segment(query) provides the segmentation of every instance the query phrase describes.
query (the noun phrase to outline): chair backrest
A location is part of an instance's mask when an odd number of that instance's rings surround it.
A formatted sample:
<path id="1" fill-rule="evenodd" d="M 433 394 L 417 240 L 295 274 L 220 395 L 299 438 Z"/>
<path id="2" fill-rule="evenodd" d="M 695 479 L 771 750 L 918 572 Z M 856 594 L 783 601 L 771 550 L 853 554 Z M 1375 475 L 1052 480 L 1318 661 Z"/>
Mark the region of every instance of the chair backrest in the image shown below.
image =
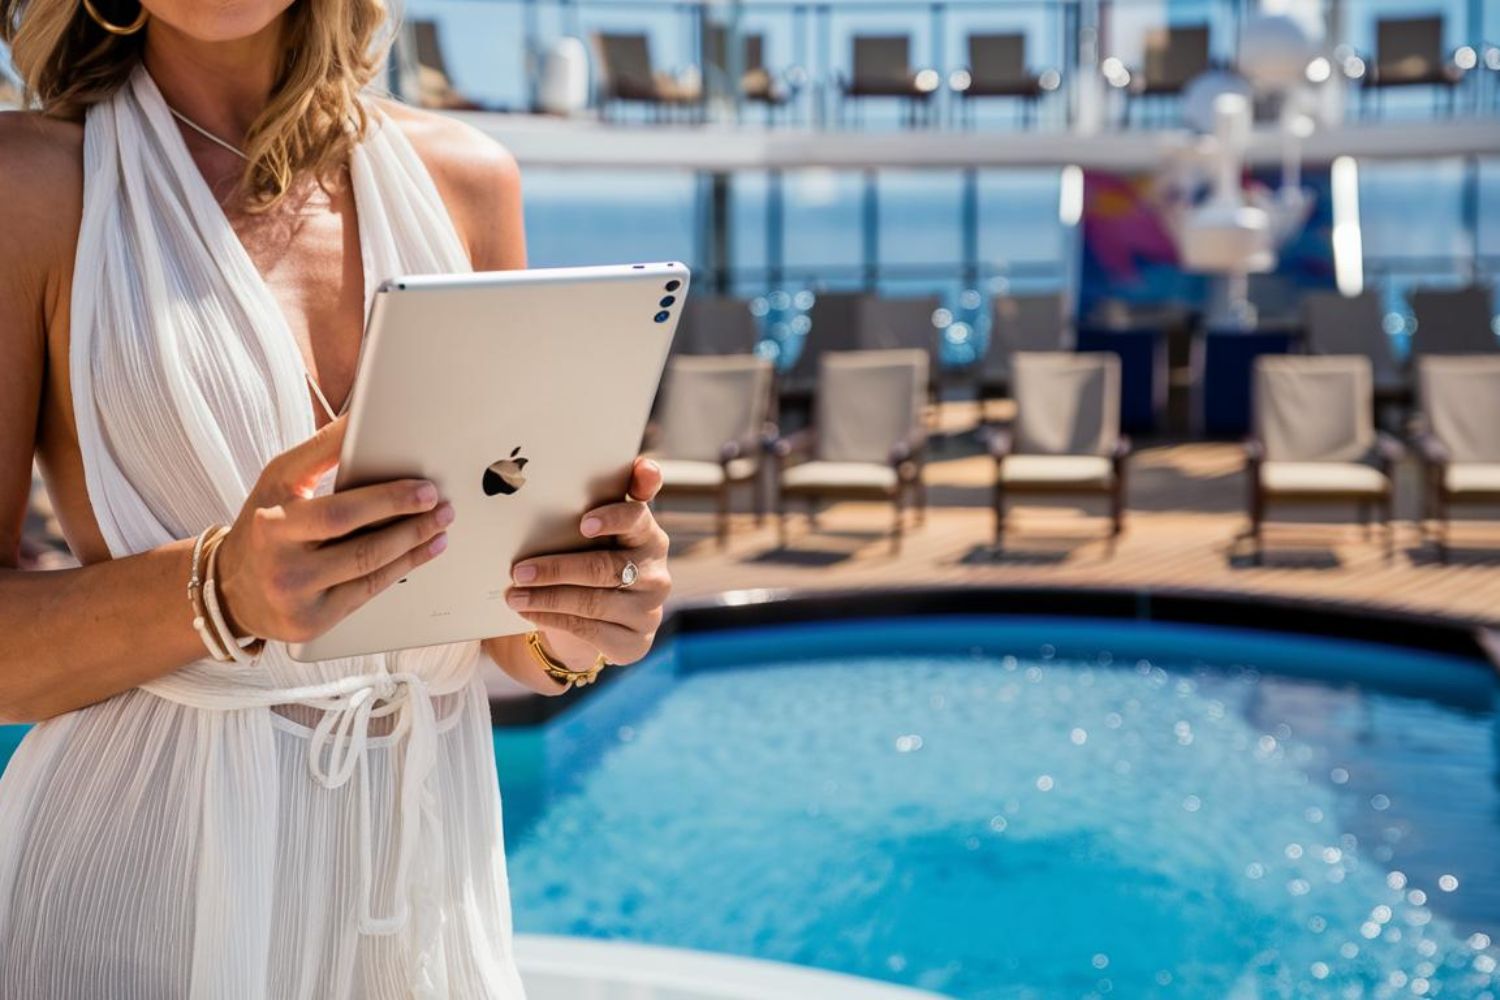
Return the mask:
<path id="1" fill-rule="evenodd" d="M 637 98 L 655 93 L 655 80 L 653 75 L 648 36 L 643 33 L 616 33 L 598 32 L 593 35 L 604 90 L 614 96 Z"/>
<path id="2" fill-rule="evenodd" d="M 760 336 L 759 326 L 746 301 L 735 298 L 692 293 L 685 303 L 673 345 L 674 353 L 693 355 L 736 355 L 752 353 Z"/>
<path id="3" fill-rule="evenodd" d="M 1209 26 L 1205 24 L 1162 27 L 1148 32 L 1146 38 L 1143 69 L 1144 82 L 1148 89 L 1178 90 L 1210 68 Z"/>
<path id="4" fill-rule="evenodd" d="M 1380 19 L 1376 24 L 1375 79 L 1381 83 L 1398 83 L 1403 81 L 1429 79 L 1438 75 L 1445 61 L 1443 39 L 1444 19 L 1440 16 Z"/>
<path id="5" fill-rule="evenodd" d="M 1493 353 L 1500 350 L 1492 325 L 1492 296 L 1489 287 L 1474 285 L 1458 289 L 1415 289 L 1410 298 L 1417 325 L 1412 340 L 1412 351 L 1414 355 L 1437 354 L 1478 354 Z"/>
<path id="6" fill-rule="evenodd" d="M 920 349 L 929 356 L 929 372 L 938 361 L 939 334 L 933 318 L 941 306 L 940 297 L 933 295 L 907 298 L 889 298 L 881 296 L 866 296 L 859 304 L 858 327 L 859 347 L 872 350 L 906 348 Z"/>
<path id="7" fill-rule="evenodd" d="M 1015 449 L 1017 453 L 1063 455 L 1107 455 L 1115 448 L 1119 435 L 1121 377 L 1119 356 L 1111 352 L 1051 352 L 1018 352 L 1013 359 L 1013 396 L 1017 405 Z"/>
<path id="8" fill-rule="evenodd" d="M 928 377 L 928 356 L 919 350 L 828 352 L 821 359 L 816 409 L 817 457 L 826 461 L 887 462 L 892 447 L 922 427 L 922 411 Z"/>
<path id="9" fill-rule="evenodd" d="M 909 52 L 909 39 L 907 35 L 877 36 L 864 35 L 853 37 L 853 80 L 856 87 L 864 85 L 897 85 L 905 83 L 911 75 Z"/>
<path id="10" fill-rule="evenodd" d="M 811 381 L 819 375 L 821 355 L 829 351 L 853 351 L 862 347 L 859 337 L 860 303 L 865 297 L 864 293 L 836 292 L 819 292 L 808 315 L 811 325 L 802 343 L 800 351 L 786 375 L 790 381 Z"/>
<path id="11" fill-rule="evenodd" d="M 761 434 L 768 411 L 772 373 L 770 362 L 749 354 L 739 355 L 676 357 L 670 362 L 665 381 L 657 451 L 665 458 L 700 461 L 718 461 L 721 446 L 727 442 Z"/>
<path id="12" fill-rule="evenodd" d="M 981 84 L 1009 84 L 1026 80 L 1029 76 L 1026 60 L 1026 36 L 1021 33 L 968 35 L 969 69 L 972 80 Z"/>
<path id="13" fill-rule="evenodd" d="M 1254 379 L 1253 425 L 1256 436 L 1263 444 L 1267 461 L 1304 462 L 1347 462 L 1367 459 L 1374 442 L 1372 370 L 1367 357 L 1352 355 L 1308 356 L 1264 355 L 1256 359 Z"/>
<path id="14" fill-rule="evenodd" d="M 1500 356 L 1468 356 L 1426 357 L 1419 361 L 1419 391 L 1421 411 L 1425 428 L 1444 445 L 1453 461 L 1461 463 L 1500 463 Z"/>
<path id="15" fill-rule="evenodd" d="M 724 25 L 711 24 L 706 27 L 703 38 L 704 50 L 703 63 L 721 72 L 729 72 L 728 30 Z M 764 68 L 764 35 L 760 33 L 741 33 L 742 49 L 742 64 L 739 68 L 743 74 Z"/>
<path id="16" fill-rule="evenodd" d="M 1309 292 L 1303 299 L 1303 319 L 1308 346 L 1313 353 L 1323 355 L 1361 354 L 1370 359 L 1375 384 L 1387 384 L 1399 378 L 1400 367 L 1383 324 L 1383 311 L 1379 295 L 1373 290 L 1366 290 L 1351 298 L 1336 291 Z"/>
<path id="17" fill-rule="evenodd" d="M 1065 301 L 1061 293 L 996 296 L 992 301 L 992 320 L 987 351 L 984 356 L 982 372 L 986 378 L 1004 381 L 1010 378 L 1012 356 L 1021 351 L 1057 351 L 1069 346 L 1065 342 L 1066 330 Z"/>
<path id="18" fill-rule="evenodd" d="M 447 76 L 449 75 L 438 33 L 436 22 L 431 20 L 412 20 L 411 25 L 416 55 L 416 61 L 419 66 L 435 70 Z"/>

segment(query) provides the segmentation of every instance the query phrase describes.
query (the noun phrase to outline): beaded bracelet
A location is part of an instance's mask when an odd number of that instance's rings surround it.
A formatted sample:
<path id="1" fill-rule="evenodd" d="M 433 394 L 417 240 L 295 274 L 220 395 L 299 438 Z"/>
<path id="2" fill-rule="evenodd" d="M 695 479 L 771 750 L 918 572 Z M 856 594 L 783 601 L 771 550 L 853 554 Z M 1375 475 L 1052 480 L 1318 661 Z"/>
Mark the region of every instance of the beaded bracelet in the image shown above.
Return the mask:
<path id="1" fill-rule="evenodd" d="M 192 551 L 191 568 L 187 591 L 188 600 L 194 614 L 192 624 L 209 654 L 216 662 L 229 662 L 231 658 L 211 630 L 203 599 L 203 575 L 202 571 L 204 550 L 227 530 L 223 525 L 211 525 L 198 535 Z"/>
<path id="2" fill-rule="evenodd" d="M 526 635 L 525 640 L 531 654 L 549 677 L 564 685 L 564 691 L 593 683 L 607 663 L 605 656 L 599 655 L 591 668 L 583 670 L 573 670 L 552 658 L 544 647 L 540 633 L 534 630 Z"/>
<path id="3" fill-rule="evenodd" d="M 254 637 L 237 638 L 229 627 L 218 600 L 217 587 L 217 553 L 228 530 L 210 539 L 207 545 L 207 565 L 203 587 L 204 600 L 216 638 L 232 660 L 242 664 L 252 663 L 265 647 L 265 639 Z"/>

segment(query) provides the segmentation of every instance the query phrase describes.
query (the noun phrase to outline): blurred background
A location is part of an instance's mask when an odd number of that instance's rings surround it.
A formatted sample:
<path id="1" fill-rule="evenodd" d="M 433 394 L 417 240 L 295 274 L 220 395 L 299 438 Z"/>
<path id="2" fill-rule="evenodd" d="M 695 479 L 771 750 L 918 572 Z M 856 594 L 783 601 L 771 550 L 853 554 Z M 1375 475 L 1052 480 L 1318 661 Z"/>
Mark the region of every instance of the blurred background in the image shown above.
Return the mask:
<path id="1" fill-rule="evenodd" d="M 679 260 L 693 268 L 692 291 L 663 287 L 662 308 L 680 321 L 644 447 L 665 469 L 658 514 L 673 538 L 673 608 L 651 658 L 556 700 L 531 696 L 495 676 L 492 699 L 521 962 L 534 997 L 1394 997 L 1495 997 L 1500 926 L 1500 681 L 1500 323 L 1492 286 L 1500 263 L 1500 5 L 1479 0 L 743 0 L 410 0 L 385 80 L 394 95 L 467 121 L 507 145 L 522 164 L 532 266 Z M 70 564 L 38 485 L 23 556 L 38 570 Z"/>

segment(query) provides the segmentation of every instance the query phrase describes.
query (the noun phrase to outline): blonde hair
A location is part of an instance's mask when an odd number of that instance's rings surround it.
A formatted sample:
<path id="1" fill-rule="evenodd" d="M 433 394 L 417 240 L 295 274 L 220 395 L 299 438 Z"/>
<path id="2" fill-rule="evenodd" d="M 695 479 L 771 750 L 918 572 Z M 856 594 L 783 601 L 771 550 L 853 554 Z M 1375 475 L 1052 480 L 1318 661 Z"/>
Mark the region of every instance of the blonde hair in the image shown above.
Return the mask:
<path id="1" fill-rule="evenodd" d="M 384 0 L 297 0 L 285 13 L 284 35 L 287 45 L 269 102 L 245 136 L 246 165 L 240 191 L 252 209 L 268 209 L 285 197 L 298 175 L 310 174 L 325 181 L 346 163 L 351 148 L 364 134 L 369 122 L 358 93 L 375 78 L 391 40 Z M 54 117 L 77 119 L 91 105 L 110 98 L 140 61 L 146 30 L 127 36 L 110 35 L 89 17 L 80 0 L 0 0 L 0 39 L 10 48 L 11 60 L 22 79 L 27 103 Z M 120 3 L 100 1 L 101 14 L 123 24 L 131 19 L 117 14 Z"/>

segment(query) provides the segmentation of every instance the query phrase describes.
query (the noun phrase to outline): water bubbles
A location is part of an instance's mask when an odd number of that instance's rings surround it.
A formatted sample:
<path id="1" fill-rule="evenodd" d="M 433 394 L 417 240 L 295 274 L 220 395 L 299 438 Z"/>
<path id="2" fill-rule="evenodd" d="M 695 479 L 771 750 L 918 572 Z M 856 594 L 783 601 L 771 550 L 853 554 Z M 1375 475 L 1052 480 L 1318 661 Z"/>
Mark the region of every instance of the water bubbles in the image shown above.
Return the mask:
<path id="1" fill-rule="evenodd" d="M 1101 666 L 1110 666 L 1113 662 L 1113 654 L 1106 650 L 1098 654 L 1097 661 Z"/>
<path id="2" fill-rule="evenodd" d="M 949 309 L 940 307 L 934 311 L 931 317 L 932 325 L 940 329 L 950 326 L 954 320 L 953 314 Z"/>
<path id="3" fill-rule="evenodd" d="M 966 838 L 964 844 L 966 849 L 970 851 L 977 851 L 981 845 L 979 838 L 971 835 L 970 837 Z"/>
<path id="4" fill-rule="evenodd" d="M 895 748 L 898 752 L 905 753 L 914 752 L 921 749 L 923 745 L 923 740 L 921 736 L 917 734 L 906 734 L 897 737 L 895 740 Z"/>
<path id="5" fill-rule="evenodd" d="M 811 309 L 815 301 L 815 295 L 808 290 L 797 291 L 793 298 L 793 303 L 798 310 L 805 311 Z"/>
<path id="6" fill-rule="evenodd" d="M 1098 970 L 1103 970 L 1107 968 L 1109 964 L 1109 959 L 1107 955 L 1103 953 L 1097 953 L 1092 956 L 1091 963 L 1094 968 Z"/>
<path id="7" fill-rule="evenodd" d="M 1257 755 L 1263 758 L 1271 756 L 1277 750 L 1277 741 L 1275 737 L 1266 733 L 1258 739 L 1256 745 Z"/>
<path id="8" fill-rule="evenodd" d="M 1303 848 L 1300 844 L 1294 843 L 1290 843 L 1285 846 L 1284 853 L 1289 860 L 1297 860 L 1303 857 Z"/>
<path id="9" fill-rule="evenodd" d="M 1459 886 L 1459 881 L 1457 877 L 1451 874 L 1443 874 L 1438 879 L 1438 887 L 1445 892 L 1453 892 L 1457 890 Z"/>
<path id="10" fill-rule="evenodd" d="M 1335 767 L 1330 772 L 1330 779 L 1335 785 L 1346 785 L 1350 778 L 1349 771 L 1342 767 Z"/>
<path id="11" fill-rule="evenodd" d="M 1467 939 L 1467 943 L 1471 949 L 1478 951 L 1484 950 L 1490 947 L 1491 943 L 1491 938 L 1487 934 L 1480 932 L 1476 932 Z"/>
<path id="12" fill-rule="evenodd" d="M 1394 970 L 1387 976 L 1387 982 L 1392 986 L 1399 989 L 1407 985 L 1409 978 L 1403 970 Z"/>
<path id="13" fill-rule="evenodd" d="M 1083 728 L 1075 727 L 1070 731 L 1069 738 L 1071 743 L 1076 746 L 1083 746 L 1087 741 L 1087 732 Z"/>
<path id="14" fill-rule="evenodd" d="M 1437 948 L 1437 943 L 1431 939 L 1423 939 L 1417 946 L 1418 953 L 1426 957 L 1430 957 L 1436 954 Z M 1431 975 L 1431 963 L 1423 963 L 1428 967 L 1429 971 L 1421 973 L 1424 975 Z"/>
<path id="15" fill-rule="evenodd" d="M 1430 985 L 1428 979 L 1419 976 L 1411 980 L 1410 987 L 1410 991 L 1415 995 L 1422 996 L 1428 993 Z"/>
<path id="16" fill-rule="evenodd" d="M 1319 807 L 1309 807 L 1304 812 L 1304 817 L 1308 823 L 1315 824 L 1321 823 L 1324 818 L 1324 813 Z"/>
<path id="17" fill-rule="evenodd" d="M 1308 929 L 1315 934 L 1322 934 L 1327 928 L 1327 922 L 1325 918 L 1320 915 L 1315 915 L 1310 917 L 1307 923 Z"/>
<path id="18" fill-rule="evenodd" d="M 1173 978 L 1170 971 L 1164 969 L 1156 972 L 1154 979 L 1157 984 L 1164 987 L 1170 985 Z"/>
<path id="19" fill-rule="evenodd" d="M 1259 862 L 1252 862 L 1246 866 L 1245 873 L 1246 877 L 1253 880 L 1261 879 L 1265 874 L 1266 870 L 1263 864 Z"/>
<path id="20" fill-rule="evenodd" d="M 766 316 L 770 310 L 769 304 L 766 298 L 762 296 L 758 296 L 750 301 L 749 310 L 752 315 L 758 318 Z"/>
<path id="21" fill-rule="evenodd" d="M 1285 723 L 1280 723 L 1275 728 L 1274 732 L 1278 740 L 1285 742 L 1290 739 L 1292 734 L 1290 726 Z"/>
<path id="22" fill-rule="evenodd" d="M 1387 923 L 1392 919 L 1393 912 L 1389 906 L 1380 903 L 1371 910 L 1371 919 L 1378 923 L 1383 924 Z"/>
<path id="23" fill-rule="evenodd" d="M 1357 944 L 1351 941 L 1347 941 L 1340 946 L 1339 953 L 1341 957 L 1347 960 L 1351 960 L 1355 958 L 1359 955 L 1360 949 Z"/>
<path id="24" fill-rule="evenodd" d="M 1309 882 L 1300 878 L 1288 881 L 1287 885 L 1287 889 L 1290 894 L 1296 896 L 1300 896 L 1307 895 L 1310 891 L 1310 886 Z"/>
<path id="25" fill-rule="evenodd" d="M 1381 931 L 1380 925 L 1372 921 L 1367 921 L 1360 925 L 1360 935 L 1367 939 L 1373 940 L 1379 936 Z"/>
<path id="26" fill-rule="evenodd" d="M 1007 655 L 1001 658 L 1001 665 L 1002 669 L 1008 672 L 1014 672 L 1018 667 L 1018 659 L 1013 655 Z"/>
<path id="27" fill-rule="evenodd" d="M 1043 673 L 1040 667 L 1033 666 L 1027 668 L 1024 674 L 1027 681 L 1034 684 L 1042 681 Z"/>
<path id="28" fill-rule="evenodd" d="M 788 309 L 792 302 L 791 297 L 787 292 L 780 290 L 772 292 L 768 298 L 768 303 L 771 309 L 781 311 Z"/>
<path id="29" fill-rule="evenodd" d="M 1337 864 L 1342 860 L 1343 854 L 1341 850 L 1336 847 L 1329 846 L 1324 848 L 1321 853 L 1322 859 L 1325 863 L 1332 865 Z"/>
<path id="30" fill-rule="evenodd" d="M 1110 712 L 1105 717 L 1104 721 L 1107 728 L 1114 729 L 1118 729 L 1122 726 L 1123 722 L 1122 716 L 1116 712 Z"/>
<path id="31" fill-rule="evenodd" d="M 1193 741 L 1193 734 L 1191 724 L 1184 720 L 1180 720 L 1174 724 L 1174 732 L 1178 745 L 1183 746 L 1191 745 Z"/>
<path id="32" fill-rule="evenodd" d="M 1495 958 L 1486 954 L 1477 955 L 1472 964 L 1473 968 L 1478 972 L 1486 974 L 1493 973 L 1497 967 L 1497 963 Z"/>
<path id="33" fill-rule="evenodd" d="M 970 310 L 979 308 L 981 301 L 981 293 L 976 289 L 966 289 L 960 293 L 959 299 L 959 303 L 962 308 Z"/>
<path id="34" fill-rule="evenodd" d="M 992 831 L 996 833 L 1002 833 L 1008 828 L 1008 820 L 1002 815 L 997 814 L 990 819 L 989 826 Z"/>
<path id="35" fill-rule="evenodd" d="M 1054 658 L 1056 654 L 1056 648 L 1051 644 L 1043 644 L 1040 648 L 1040 655 L 1043 660 L 1050 660 Z"/>
<path id="36" fill-rule="evenodd" d="M 887 967 L 893 972 L 901 972 L 905 970 L 907 966 L 907 959 L 902 955 L 898 953 L 887 956 L 886 961 Z"/>
<path id="37" fill-rule="evenodd" d="M 636 731 L 633 727 L 626 725 L 622 725 L 617 730 L 617 737 L 620 742 L 631 742 L 636 737 Z"/>
<path id="38" fill-rule="evenodd" d="M 1402 872 L 1398 870 L 1389 873 L 1386 878 L 1386 883 L 1391 890 L 1401 891 L 1407 886 L 1407 876 Z"/>
<path id="39" fill-rule="evenodd" d="M 1407 900 L 1414 906 L 1425 906 L 1427 902 L 1427 895 L 1422 889 L 1414 889 L 1407 893 Z"/>
<path id="40" fill-rule="evenodd" d="M 1382 793 L 1378 793 L 1371 797 L 1370 802 L 1371 808 L 1377 811 L 1384 811 L 1390 808 L 1391 802 L 1390 798 L 1386 795 Z"/>
<path id="41" fill-rule="evenodd" d="M 1190 813 L 1195 813 L 1199 811 L 1201 807 L 1201 801 L 1197 795 L 1190 794 L 1184 798 L 1182 805 L 1184 810 Z"/>
<path id="42" fill-rule="evenodd" d="M 1035 784 L 1037 789 L 1042 792 L 1048 792 L 1052 790 L 1054 786 L 1054 780 L 1050 775 L 1044 774 L 1037 778 Z"/>
<path id="43" fill-rule="evenodd" d="M 1323 962 L 1319 961 L 1313 963 L 1310 967 L 1310 972 L 1313 978 L 1320 980 L 1326 979 L 1330 972 L 1329 966 Z"/>

